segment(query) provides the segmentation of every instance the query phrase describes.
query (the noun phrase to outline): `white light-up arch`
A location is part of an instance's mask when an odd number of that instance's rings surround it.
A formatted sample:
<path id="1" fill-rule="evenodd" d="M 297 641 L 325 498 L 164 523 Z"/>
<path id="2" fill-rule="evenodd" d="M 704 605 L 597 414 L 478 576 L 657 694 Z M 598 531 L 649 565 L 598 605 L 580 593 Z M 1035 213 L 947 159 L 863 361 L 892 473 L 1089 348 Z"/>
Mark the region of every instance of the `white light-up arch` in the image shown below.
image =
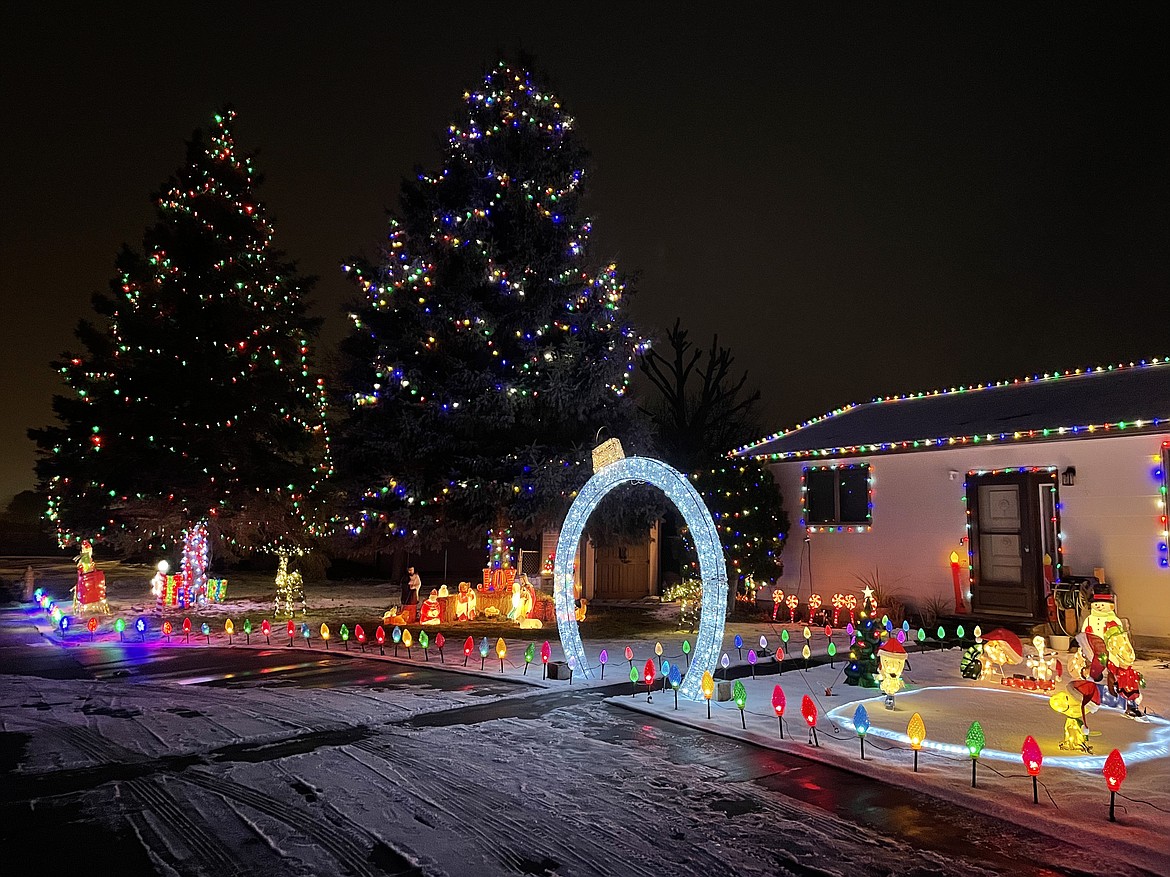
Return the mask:
<path id="1" fill-rule="evenodd" d="M 728 583 L 723 551 L 714 522 L 700 496 L 685 476 L 664 462 L 637 456 L 620 459 L 601 468 L 586 482 L 569 509 L 558 540 L 554 566 L 554 597 L 559 635 L 564 653 L 576 672 L 589 679 L 593 676 L 580 635 L 575 615 L 573 562 L 587 520 L 602 498 L 620 484 L 632 482 L 646 482 L 662 490 L 682 515 L 697 549 L 702 583 L 702 600 L 699 632 L 688 670 L 680 688 L 681 696 L 694 700 L 700 696 L 701 677 L 705 671 L 715 672 L 724 634 Z"/>

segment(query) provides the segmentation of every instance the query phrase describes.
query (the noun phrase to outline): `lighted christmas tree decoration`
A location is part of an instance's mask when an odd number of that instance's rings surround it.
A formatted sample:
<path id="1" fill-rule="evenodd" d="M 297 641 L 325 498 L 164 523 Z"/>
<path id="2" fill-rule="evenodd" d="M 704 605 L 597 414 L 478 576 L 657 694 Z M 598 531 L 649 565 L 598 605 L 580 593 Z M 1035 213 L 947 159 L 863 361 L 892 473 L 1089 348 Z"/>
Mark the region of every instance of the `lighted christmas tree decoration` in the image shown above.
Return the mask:
<path id="1" fill-rule="evenodd" d="M 732 696 L 735 703 L 741 714 L 741 722 L 742 728 L 746 730 L 746 721 L 745 712 L 747 697 L 746 689 L 742 681 L 737 679 L 734 683 L 732 692 Z"/>
<path id="2" fill-rule="evenodd" d="M 924 722 L 920 714 L 916 712 L 912 716 L 907 727 L 907 733 L 914 756 L 914 772 L 918 772 L 918 754 L 926 738 L 926 730 Z"/>
<path id="3" fill-rule="evenodd" d="M 1110 800 L 1109 821 L 1115 822 L 1115 797 L 1127 775 L 1126 767 L 1122 755 L 1118 749 L 1113 749 L 1106 759 L 1103 769 L 1103 774 L 1110 792 Z"/>
<path id="4" fill-rule="evenodd" d="M 1039 746 L 1033 736 L 1029 735 L 1025 739 L 1021 752 L 1022 761 L 1028 774 L 1032 779 L 1034 799 L 1034 804 L 1038 804 L 1038 776 L 1042 763 L 1042 754 Z"/>
<path id="5" fill-rule="evenodd" d="M 714 695 L 715 687 L 714 679 L 709 671 L 704 671 L 701 681 L 701 689 L 702 697 L 707 701 L 707 718 L 711 719 L 711 711 L 710 704 L 711 700 Z"/>
<path id="6" fill-rule="evenodd" d="M 772 705 L 778 720 L 780 739 L 784 740 L 784 735 L 783 718 L 786 706 L 786 698 L 781 686 L 778 684 L 774 686 L 772 697 Z"/>
<path id="7" fill-rule="evenodd" d="M 263 619 L 261 623 L 261 634 L 265 637 L 266 645 L 270 645 L 271 625 L 267 619 Z"/>
<path id="8" fill-rule="evenodd" d="M 229 645 L 233 644 L 232 643 L 232 639 L 234 632 L 234 624 L 233 620 L 229 618 L 225 622 L 225 632 L 228 637 Z"/>
<path id="9" fill-rule="evenodd" d="M 853 717 L 853 725 L 860 742 L 860 751 L 861 759 L 865 761 L 864 748 L 865 738 L 871 726 L 870 720 L 864 704 L 858 704 Z"/>
<path id="10" fill-rule="evenodd" d="M 274 615 L 278 617 L 294 616 L 298 611 L 303 615 L 306 611 L 306 604 L 303 585 L 303 579 L 300 572 L 288 569 L 290 550 L 277 550 L 278 566 L 275 579 L 275 587 L 276 593 L 274 609 Z"/>
<path id="11" fill-rule="evenodd" d="M 966 746 L 972 762 L 972 788 L 976 787 L 976 772 L 978 759 L 985 745 L 985 738 L 984 733 L 978 721 L 974 721 L 970 726 L 966 735 Z"/>
<path id="12" fill-rule="evenodd" d="M 187 145 L 187 161 L 155 195 L 155 222 L 143 234 L 141 251 L 122 248 L 108 293 L 93 298 L 98 322 L 83 322 L 76 333 L 87 351 L 54 364 L 70 390 L 54 402 L 59 425 L 31 432 L 39 450 L 38 476 L 49 497 L 49 515 L 62 545 L 77 543 L 85 532 L 128 552 L 174 541 L 184 533 L 183 606 L 224 598 L 223 582 L 206 577 L 212 543 L 228 557 L 303 539 L 315 490 L 329 472 L 321 379 L 313 374 L 309 348 L 320 322 L 308 315 L 304 296 L 310 285 L 274 246 L 272 221 L 257 194 L 258 176 L 249 157 L 238 152 L 234 139 L 235 112 L 228 109 L 216 115 L 206 133 L 197 133 Z"/>
<path id="13" fill-rule="evenodd" d="M 801 709 L 801 713 L 803 718 L 810 730 L 810 739 L 814 746 L 819 747 L 819 742 L 817 738 L 816 727 L 818 716 L 817 707 L 809 695 L 805 694 L 802 698 Z"/>
<path id="14" fill-rule="evenodd" d="M 600 677 L 603 681 L 604 677 L 605 667 L 608 661 L 608 654 L 607 650 L 603 648 L 599 654 L 599 664 L 601 669 Z"/>
<path id="15" fill-rule="evenodd" d="M 878 687 L 878 661 L 877 650 L 881 644 L 879 629 L 871 614 L 874 608 L 871 597 L 872 592 L 868 588 L 864 598 L 859 619 L 844 671 L 846 678 L 846 684 L 869 688 Z"/>

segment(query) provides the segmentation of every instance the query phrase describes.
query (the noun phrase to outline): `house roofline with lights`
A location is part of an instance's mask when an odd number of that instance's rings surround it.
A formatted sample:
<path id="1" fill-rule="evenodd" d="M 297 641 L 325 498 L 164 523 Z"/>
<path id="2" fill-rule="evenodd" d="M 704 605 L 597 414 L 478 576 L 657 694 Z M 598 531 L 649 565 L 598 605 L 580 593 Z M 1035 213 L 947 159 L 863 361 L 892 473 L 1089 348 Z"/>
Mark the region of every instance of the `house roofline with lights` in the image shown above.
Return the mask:
<path id="1" fill-rule="evenodd" d="M 972 386 L 877 398 L 867 403 L 847 405 L 788 430 L 782 431 L 731 451 L 729 456 L 768 462 L 824 458 L 845 458 L 1016 442 L 1100 438 L 1144 432 L 1160 432 L 1170 428 L 1170 358 L 1157 358 L 1138 362 L 1060 372 Z"/>

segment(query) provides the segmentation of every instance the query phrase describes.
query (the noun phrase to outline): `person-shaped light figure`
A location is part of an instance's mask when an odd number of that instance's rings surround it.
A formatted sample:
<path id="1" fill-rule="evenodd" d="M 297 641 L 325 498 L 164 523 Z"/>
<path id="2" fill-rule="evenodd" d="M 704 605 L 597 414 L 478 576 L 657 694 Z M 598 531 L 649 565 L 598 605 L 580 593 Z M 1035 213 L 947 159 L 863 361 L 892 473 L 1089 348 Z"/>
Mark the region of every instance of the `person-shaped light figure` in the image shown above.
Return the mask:
<path id="1" fill-rule="evenodd" d="M 151 582 L 151 593 L 156 599 L 161 601 L 165 590 L 167 572 L 169 572 L 169 563 L 165 560 L 161 560 L 157 565 L 157 571 Z"/>
<path id="2" fill-rule="evenodd" d="M 878 648 L 879 668 L 878 673 L 880 690 L 886 695 L 885 708 L 889 710 L 895 709 L 895 695 L 906 686 L 902 675 L 907 659 L 907 654 L 903 646 L 895 638 L 890 638 Z"/>

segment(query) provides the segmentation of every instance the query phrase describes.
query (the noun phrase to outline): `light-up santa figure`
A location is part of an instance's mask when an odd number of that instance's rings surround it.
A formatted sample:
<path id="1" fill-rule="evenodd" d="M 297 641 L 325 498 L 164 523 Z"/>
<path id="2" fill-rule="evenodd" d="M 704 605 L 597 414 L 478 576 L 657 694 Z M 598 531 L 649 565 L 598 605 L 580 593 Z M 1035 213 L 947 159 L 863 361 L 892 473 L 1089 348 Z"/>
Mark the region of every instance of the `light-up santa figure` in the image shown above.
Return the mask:
<path id="1" fill-rule="evenodd" d="M 437 589 L 432 589 L 428 597 L 421 605 L 419 611 L 419 624 L 427 626 L 434 626 L 439 624 L 441 620 L 441 612 Z"/>

